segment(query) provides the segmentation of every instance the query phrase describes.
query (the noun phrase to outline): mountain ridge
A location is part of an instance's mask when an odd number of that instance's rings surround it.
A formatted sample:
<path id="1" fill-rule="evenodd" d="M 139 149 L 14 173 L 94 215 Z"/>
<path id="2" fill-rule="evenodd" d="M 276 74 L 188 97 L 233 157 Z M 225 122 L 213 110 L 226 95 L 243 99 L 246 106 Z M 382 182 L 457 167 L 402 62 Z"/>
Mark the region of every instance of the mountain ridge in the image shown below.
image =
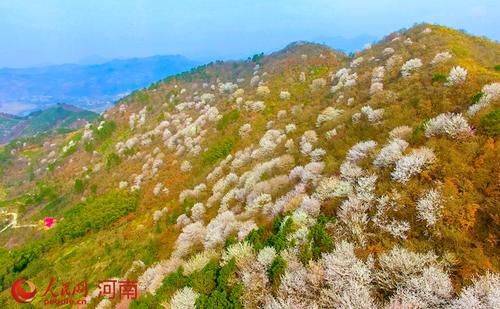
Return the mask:
<path id="1" fill-rule="evenodd" d="M 500 61 L 500 45 L 441 26 L 423 24 L 389 36 L 351 57 L 316 44 L 295 44 L 270 55 L 257 55 L 246 61 L 221 62 L 200 66 L 187 73 L 175 75 L 127 96 L 85 129 L 24 145 L 18 144 L 4 148 L 2 191 L 10 211 L 19 211 L 21 224 L 29 224 L 50 215 L 59 221 L 53 230 L 24 230 L 25 235 L 9 229 L 0 238 L 13 252 L 0 254 L 4 266 L 0 302 L 8 303 L 8 287 L 14 278 L 25 274 L 42 287 L 51 272 L 65 279 L 87 278 L 94 287 L 101 276 L 137 279 L 142 296 L 130 305 L 148 308 L 185 304 L 209 307 L 222 303 L 228 306 L 263 307 L 341 307 L 347 304 L 362 308 L 410 306 L 456 308 L 467 308 L 474 300 L 488 308 L 490 296 L 499 285 L 498 218 L 498 133 L 495 129 L 500 92 L 500 73 L 494 68 Z M 117 305 L 117 301 L 91 299 L 91 306 Z M 29 243 L 30 232 L 40 240 Z"/>
<path id="2" fill-rule="evenodd" d="M 90 122 L 97 118 L 97 114 L 68 104 L 55 104 L 44 109 L 32 112 L 27 115 L 22 117 L 5 113 L 0 113 L 0 144 L 4 144 L 14 139 L 31 136 L 44 133 L 58 129 L 79 129 L 88 122 Z"/>

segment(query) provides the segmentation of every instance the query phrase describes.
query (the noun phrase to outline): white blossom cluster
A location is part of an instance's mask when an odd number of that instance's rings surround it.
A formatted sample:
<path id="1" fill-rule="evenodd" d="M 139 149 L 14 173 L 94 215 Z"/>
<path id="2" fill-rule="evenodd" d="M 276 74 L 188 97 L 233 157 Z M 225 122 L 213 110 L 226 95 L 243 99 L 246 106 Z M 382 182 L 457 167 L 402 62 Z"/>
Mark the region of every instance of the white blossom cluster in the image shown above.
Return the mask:
<path id="1" fill-rule="evenodd" d="M 76 142 L 74 140 L 70 140 L 66 145 L 62 147 L 62 153 L 65 154 L 72 150 L 76 147 Z"/>
<path id="2" fill-rule="evenodd" d="M 233 212 L 229 211 L 224 212 L 220 213 L 214 218 L 210 222 L 206 228 L 206 234 L 204 240 L 204 245 L 206 249 L 210 249 L 215 247 L 220 244 L 224 243 L 227 238 L 237 227 L 237 221 L 235 216 Z"/>
<path id="3" fill-rule="evenodd" d="M 210 261 L 215 259 L 219 257 L 218 251 L 214 250 L 205 250 L 191 257 L 190 259 L 183 263 L 183 273 L 186 277 L 187 276 L 191 274 L 204 268 Z"/>
<path id="4" fill-rule="evenodd" d="M 231 163 L 231 170 L 235 170 L 240 168 L 246 165 L 252 161 L 252 157 L 251 157 L 253 150 L 254 150 L 252 146 L 249 146 L 245 148 L 245 149 L 237 151 L 235 154 L 235 158 L 234 159 Z"/>
<path id="5" fill-rule="evenodd" d="M 285 110 L 281 110 L 279 111 L 278 111 L 277 115 L 277 119 L 280 120 L 284 119 L 284 117 L 285 119 L 287 115 L 287 111 Z"/>
<path id="6" fill-rule="evenodd" d="M 440 135 L 447 135 L 453 138 L 457 138 L 464 137 L 472 135 L 472 129 L 467 122 L 467 121 L 461 114 L 447 113 L 443 113 L 433 118 L 426 122 L 424 126 L 425 132 L 426 137 L 430 137 Z"/>
<path id="7" fill-rule="evenodd" d="M 364 58 L 363 57 L 359 57 L 355 59 L 350 63 L 350 67 L 353 68 L 355 68 L 359 66 L 360 64 L 364 62 Z"/>
<path id="8" fill-rule="evenodd" d="M 192 155 L 198 155 L 201 151 L 201 143 L 203 138 L 207 131 L 203 129 L 209 122 L 214 122 L 222 117 L 216 107 L 211 107 L 199 101 L 199 105 L 194 106 L 200 109 L 200 115 L 197 119 L 193 121 L 192 118 L 187 116 L 187 114 L 179 113 L 173 116 L 170 124 L 171 128 L 165 128 L 163 132 L 163 140 L 168 149 L 175 150 L 176 155 L 179 156 L 187 152 Z"/>
<path id="9" fill-rule="evenodd" d="M 318 116 L 316 122 L 316 127 L 320 127 L 323 123 L 333 121 L 337 119 L 343 112 L 343 110 L 332 108 L 334 107 L 326 107 Z"/>
<path id="10" fill-rule="evenodd" d="M 146 121 L 147 115 L 147 109 L 145 106 L 144 108 L 140 110 L 138 114 L 136 114 L 134 113 L 129 116 L 129 125 L 131 129 L 135 129 L 136 127 L 140 127 L 144 125 Z"/>
<path id="11" fill-rule="evenodd" d="M 399 55 L 394 54 L 386 60 L 386 62 L 385 66 L 387 70 L 390 70 L 395 67 L 404 60 L 403 59 L 400 55 Z"/>
<path id="12" fill-rule="evenodd" d="M 224 83 L 219 83 L 218 87 L 220 93 L 231 93 L 238 89 L 238 85 L 231 82 L 228 82 Z"/>
<path id="13" fill-rule="evenodd" d="M 339 179 L 338 177 L 324 177 L 319 183 L 315 190 L 313 196 L 317 199 L 321 201 L 329 200 L 335 198 L 344 197 L 351 193 L 353 189 L 351 183 L 347 181 Z"/>
<path id="14" fill-rule="evenodd" d="M 291 93 L 285 90 L 281 90 L 283 91 L 280 91 L 280 96 L 279 94 L 280 99 L 285 100 L 289 100 L 291 96 L 290 94 Z"/>
<path id="15" fill-rule="evenodd" d="M 496 273 L 492 273 L 488 272 L 483 276 L 475 279 L 472 285 L 464 288 L 458 298 L 452 301 L 448 309 L 484 308 L 498 308 L 500 305 L 500 276 Z"/>
<path id="16" fill-rule="evenodd" d="M 153 190 L 153 194 L 156 196 L 157 196 L 161 193 L 169 194 L 169 189 L 165 187 L 163 183 L 157 183 L 154 188 Z"/>
<path id="17" fill-rule="evenodd" d="M 417 212 L 417 218 L 425 222 L 426 222 L 427 227 L 431 227 L 435 225 L 440 216 L 440 211 L 442 207 L 442 200 L 440 192 L 434 189 L 431 189 L 424 194 L 417 202 L 416 208 Z"/>
<path id="18" fill-rule="evenodd" d="M 311 151 L 312 151 L 314 146 L 313 145 L 317 143 L 318 139 L 317 134 L 314 130 L 309 130 L 304 132 L 300 139 L 300 147 L 301 153 L 305 155 L 309 155 Z"/>
<path id="19" fill-rule="evenodd" d="M 233 202 L 239 203 L 246 202 L 247 205 L 251 204 L 253 199 L 257 197 L 261 193 L 269 193 L 273 191 L 265 191 L 266 187 L 275 186 L 270 189 L 279 189 L 282 185 L 283 181 L 281 181 L 279 177 L 272 178 L 262 184 L 261 179 L 265 174 L 269 174 L 274 171 L 281 170 L 287 171 L 289 167 L 293 166 L 294 160 L 292 156 L 288 155 L 284 155 L 280 157 L 271 159 L 271 160 L 257 164 L 251 169 L 242 174 L 237 183 L 233 188 L 226 193 L 222 199 L 219 211 L 220 212 L 230 208 Z"/>
<path id="20" fill-rule="evenodd" d="M 378 66 L 373 69 L 370 90 L 370 94 L 372 95 L 383 90 L 383 80 L 385 73 L 385 67 L 383 66 Z"/>
<path id="21" fill-rule="evenodd" d="M 301 72 L 299 75 L 299 81 L 301 82 L 305 82 L 306 80 L 306 76 L 305 72 Z"/>
<path id="22" fill-rule="evenodd" d="M 262 101 L 245 101 L 244 105 L 246 110 L 252 111 L 255 112 L 259 112 L 264 110 L 266 106 L 264 102 Z"/>
<path id="23" fill-rule="evenodd" d="M 347 151 L 346 159 L 351 162 L 354 163 L 364 158 L 375 148 L 377 144 L 376 142 L 372 140 L 367 140 L 369 141 L 363 141 L 356 144 L 352 146 L 348 152 Z"/>
<path id="24" fill-rule="evenodd" d="M 408 143 L 404 140 L 397 138 L 393 139 L 387 144 L 383 147 L 373 162 L 374 165 L 380 168 L 389 166 L 393 164 L 400 159 L 403 155 L 403 153 L 408 146 Z"/>
<path id="25" fill-rule="evenodd" d="M 336 136 L 337 134 L 337 129 L 335 128 L 330 130 L 325 133 L 325 137 L 329 140 Z"/>
<path id="26" fill-rule="evenodd" d="M 208 174 L 206 178 L 208 182 L 213 182 L 222 177 L 224 172 L 224 168 L 233 160 L 233 157 L 230 153 L 225 159 L 221 160 L 217 166 Z"/>
<path id="27" fill-rule="evenodd" d="M 393 139 L 400 138 L 398 139 L 403 139 L 407 137 L 411 134 L 412 130 L 412 128 L 408 126 L 398 126 L 390 131 L 389 134 L 389 138 Z"/>
<path id="28" fill-rule="evenodd" d="M 259 85 L 260 79 L 259 75 L 254 75 L 250 81 L 250 85 L 253 87 L 257 87 Z"/>
<path id="29" fill-rule="evenodd" d="M 338 70 L 334 76 L 333 77 L 333 81 L 337 80 L 337 84 L 336 84 L 331 88 L 331 92 L 334 93 L 344 88 L 348 88 L 352 87 L 356 85 L 358 76 L 356 72 L 351 74 L 350 75 L 351 69 L 345 68 L 341 68 L 343 69 Z"/>
<path id="30" fill-rule="evenodd" d="M 264 158 L 269 155 L 273 154 L 274 150 L 283 142 L 286 140 L 286 136 L 282 130 L 270 129 L 265 132 L 263 136 L 259 141 L 259 148 L 255 149 L 251 154 L 251 158 L 256 159 Z"/>
<path id="31" fill-rule="evenodd" d="M 410 224 L 406 221 L 401 221 L 394 219 L 390 219 L 388 216 L 388 211 L 397 211 L 400 207 L 398 203 L 400 197 L 399 193 L 393 191 L 388 195 L 383 195 L 376 199 L 376 213 L 371 219 L 374 225 L 380 229 L 390 234 L 395 238 L 406 239 L 407 233 L 410 229 Z"/>
<path id="32" fill-rule="evenodd" d="M 379 258 L 380 269 L 377 273 L 375 279 L 378 286 L 383 290 L 390 292 L 394 292 L 402 284 L 409 281 L 412 277 L 420 275 L 425 268 L 429 266 L 437 266 L 437 256 L 431 252 L 429 252 L 424 254 L 412 252 L 400 246 L 395 246 L 389 251 L 382 254 Z"/>
<path id="33" fill-rule="evenodd" d="M 164 154 L 157 149 L 157 151 L 153 152 L 154 156 L 151 154 L 146 154 L 142 159 L 146 161 L 143 165 L 142 168 L 142 175 L 144 175 L 144 177 L 151 178 L 155 177 L 158 173 L 160 168 L 164 163 L 163 160 L 165 156 Z"/>
<path id="34" fill-rule="evenodd" d="M 438 64 L 446 61 L 452 58 L 452 55 L 447 51 L 443 52 L 437 53 L 431 62 L 432 65 Z"/>
<path id="35" fill-rule="evenodd" d="M 179 202 L 182 203 L 183 203 L 186 198 L 190 197 L 194 198 L 198 198 L 202 192 L 206 191 L 207 187 L 205 184 L 202 183 L 197 185 L 192 189 L 187 189 L 182 191 L 179 195 Z"/>
<path id="36" fill-rule="evenodd" d="M 413 277 L 408 281 L 401 284 L 391 298 L 390 301 L 391 306 L 397 306 L 421 308 L 441 308 L 449 302 L 453 294 L 453 289 L 451 281 L 448 275 L 440 268 L 433 266 L 425 267 L 421 274 Z"/>
<path id="37" fill-rule="evenodd" d="M 162 210 L 156 210 L 153 214 L 153 220 L 155 223 L 159 221 L 168 211 L 167 208 L 163 208 Z"/>
<path id="38" fill-rule="evenodd" d="M 120 104 L 119 107 L 119 113 L 123 114 L 124 113 L 125 113 L 127 108 L 125 104 Z"/>
<path id="39" fill-rule="evenodd" d="M 325 79 L 323 78 L 317 78 L 319 79 L 314 79 L 311 83 L 310 87 L 312 91 L 316 91 L 320 89 L 325 87 L 327 83 Z"/>
<path id="40" fill-rule="evenodd" d="M 251 132 L 252 128 L 250 124 L 248 122 L 240 127 L 238 132 L 240 137 L 244 138 L 245 137 Z"/>
<path id="41" fill-rule="evenodd" d="M 266 86 L 258 86 L 256 92 L 257 95 L 263 97 L 264 97 L 270 94 L 270 89 Z"/>
<path id="42" fill-rule="evenodd" d="M 468 72 L 465 68 L 458 66 L 456 66 L 451 69 L 449 74 L 447 78 L 447 82 L 444 84 L 448 86 L 453 86 L 463 84 L 466 80 Z"/>
<path id="43" fill-rule="evenodd" d="M 295 124 L 288 124 L 285 126 L 285 130 L 286 134 L 289 134 L 295 131 L 296 131 L 297 128 Z"/>
<path id="44" fill-rule="evenodd" d="M 393 48 L 389 47 L 385 48 L 384 49 L 382 52 L 383 57 L 384 56 L 388 56 L 394 54 L 395 50 Z"/>
<path id="45" fill-rule="evenodd" d="M 197 299 L 199 295 L 200 294 L 196 292 L 190 287 L 184 287 L 183 289 L 179 290 L 175 293 L 170 301 L 170 305 L 169 303 L 170 308 L 175 309 L 191 309 L 195 308 L 196 299 Z"/>
<path id="46" fill-rule="evenodd" d="M 207 201 L 207 207 L 210 207 L 220 200 L 224 195 L 228 189 L 238 183 L 239 179 L 239 177 L 234 173 L 230 173 L 225 176 L 221 178 L 213 185 L 212 190 L 212 194 L 208 200 Z"/>
<path id="47" fill-rule="evenodd" d="M 91 123 L 87 123 L 84 128 L 84 131 L 82 137 L 82 142 L 88 142 L 93 140 L 93 134 L 92 125 Z"/>
<path id="48" fill-rule="evenodd" d="M 423 66 L 423 65 L 422 61 L 418 58 L 413 58 L 404 63 L 402 67 L 401 68 L 401 74 L 404 78 L 408 78 L 413 73 L 421 67 Z"/>
<path id="49" fill-rule="evenodd" d="M 357 123 L 363 119 L 364 118 L 365 118 L 370 122 L 378 122 L 383 119 L 382 118 L 384 113 L 384 109 L 383 108 L 375 109 L 368 105 L 361 107 L 361 112 L 353 113 L 352 118 L 353 123 Z"/>
<path id="50" fill-rule="evenodd" d="M 469 116 L 473 116 L 480 110 L 487 107 L 494 101 L 500 98 L 500 83 L 496 82 L 498 83 L 494 83 L 486 85 L 482 88 L 482 95 L 478 102 L 474 104 L 469 107 L 467 112 Z"/>
<path id="51" fill-rule="evenodd" d="M 357 178 L 361 177 L 364 173 L 364 171 L 358 166 L 354 163 L 350 161 L 346 160 L 341 164 L 340 169 L 340 173 L 341 179 L 347 181 L 351 183 L 355 182 Z"/>
<path id="52" fill-rule="evenodd" d="M 358 244 L 365 244 L 366 240 L 366 235 L 365 231 L 369 223 L 368 212 L 372 205 L 375 198 L 374 192 L 377 179 L 377 175 L 370 175 L 368 176 L 362 176 L 356 179 L 356 180 L 353 184 L 353 193 L 349 195 L 347 199 L 343 201 L 337 211 L 337 216 L 348 234 L 352 236 Z"/>
<path id="53" fill-rule="evenodd" d="M 435 162 L 436 158 L 432 150 L 426 147 L 420 147 L 422 148 L 415 149 L 408 155 L 404 156 L 397 161 L 394 169 L 391 173 L 392 179 L 396 181 L 401 183 L 405 183 L 409 181 L 411 177 L 418 174 L 425 168 L 431 164 Z"/>

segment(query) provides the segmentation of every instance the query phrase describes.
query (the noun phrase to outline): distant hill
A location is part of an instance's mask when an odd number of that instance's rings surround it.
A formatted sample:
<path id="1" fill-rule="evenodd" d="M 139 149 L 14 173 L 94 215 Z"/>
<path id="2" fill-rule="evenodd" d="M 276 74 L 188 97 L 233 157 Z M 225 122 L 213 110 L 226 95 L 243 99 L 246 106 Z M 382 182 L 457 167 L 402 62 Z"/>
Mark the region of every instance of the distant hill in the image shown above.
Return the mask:
<path id="1" fill-rule="evenodd" d="M 34 135 L 34 134 L 48 131 L 60 128 L 65 128 L 76 129 L 82 127 L 84 124 L 97 118 L 98 114 L 69 105 L 65 104 L 57 104 L 44 110 L 33 112 L 24 117 L 21 117 L 4 113 L 0 113 L 0 144 L 5 143 L 15 138 Z"/>
<path id="2" fill-rule="evenodd" d="M 115 60 L 100 64 L 88 65 L 80 65 L 72 64 L 20 69 L 0 69 L 0 112 L 15 114 L 25 114 L 32 111 L 42 109 L 59 102 L 71 104 L 88 110 L 101 111 L 110 106 L 113 102 L 131 92 L 144 87 L 158 80 L 193 68 L 197 63 L 182 56 L 174 55 L 172 56 L 157 56 L 142 58 Z"/>

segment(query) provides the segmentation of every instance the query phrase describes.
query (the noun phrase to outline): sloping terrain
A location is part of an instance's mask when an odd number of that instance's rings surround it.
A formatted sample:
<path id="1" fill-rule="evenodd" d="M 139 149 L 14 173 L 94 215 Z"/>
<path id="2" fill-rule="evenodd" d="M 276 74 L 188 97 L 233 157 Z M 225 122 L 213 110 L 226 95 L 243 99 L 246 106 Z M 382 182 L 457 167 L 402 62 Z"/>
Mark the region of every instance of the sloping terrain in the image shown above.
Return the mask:
<path id="1" fill-rule="evenodd" d="M 99 280 L 114 278 L 137 279 L 142 296 L 128 305 L 132 308 L 193 308 L 319 308 L 496 308 L 499 302 L 500 170 L 498 151 L 500 84 L 500 44 L 440 26 L 418 25 L 404 32 L 392 34 L 370 48 L 350 57 L 321 45 L 298 42 L 268 56 L 257 55 L 244 62 L 217 62 L 167 79 L 123 99 L 90 126 L 76 132 L 6 145 L 1 154 L 3 227 L 11 224 L 12 213 L 17 214 L 16 228 L 7 228 L 0 235 L 4 249 L 0 251 L 0 306 L 14 306 L 7 290 L 15 279 L 26 276 L 38 286 L 46 286 L 51 276 L 62 282 L 88 281 L 93 292 Z M 98 299 L 94 293 L 87 298 L 92 307 L 107 308 L 119 300 Z M 58 220 L 52 229 L 43 229 L 41 221 L 48 217 Z M 42 298 L 36 298 L 32 304 L 41 306 Z"/>
<path id="2" fill-rule="evenodd" d="M 133 91 L 143 88 L 158 80 L 190 69 L 197 65 L 196 62 L 181 56 L 171 55 L 173 56 L 158 56 L 139 58 L 114 60 L 100 64 L 88 65 L 59 65 L 35 68 L 17 69 L 0 69 L 0 110 L 16 113 L 42 109 L 59 102 L 64 102 L 82 108 L 99 112 L 111 106 L 113 102 Z"/>
<path id="3" fill-rule="evenodd" d="M 65 104 L 58 104 L 43 110 L 34 112 L 24 117 L 19 117 L 6 114 L 0 114 L 0 144 L 6 143 L 13 139 L 34 135 L 38 133 L 42 133 L 62 128 L 69 129 L 75 129 L 83 127 L 86 123 L 95 120 L 98 116 L 96 113 Z"/>

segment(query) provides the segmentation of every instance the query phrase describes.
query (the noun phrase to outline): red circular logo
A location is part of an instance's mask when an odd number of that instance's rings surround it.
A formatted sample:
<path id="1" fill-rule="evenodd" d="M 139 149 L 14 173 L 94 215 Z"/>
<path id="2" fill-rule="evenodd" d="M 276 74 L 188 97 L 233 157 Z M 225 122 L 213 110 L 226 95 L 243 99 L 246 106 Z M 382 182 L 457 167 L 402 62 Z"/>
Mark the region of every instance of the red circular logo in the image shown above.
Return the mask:
<path id="1" fill-rule="evenodd" d="M 11 288 L 11 294 L 15 301 L 19 303 L 28 303 L 32 301 L 35 296 L 37 292 L 36 287 L 33 282 L 30 281 L 23 278 L 14 282 Z M 26 291 L 23 286 L 23 283 L 26 283 L 30 290 Z"/>

